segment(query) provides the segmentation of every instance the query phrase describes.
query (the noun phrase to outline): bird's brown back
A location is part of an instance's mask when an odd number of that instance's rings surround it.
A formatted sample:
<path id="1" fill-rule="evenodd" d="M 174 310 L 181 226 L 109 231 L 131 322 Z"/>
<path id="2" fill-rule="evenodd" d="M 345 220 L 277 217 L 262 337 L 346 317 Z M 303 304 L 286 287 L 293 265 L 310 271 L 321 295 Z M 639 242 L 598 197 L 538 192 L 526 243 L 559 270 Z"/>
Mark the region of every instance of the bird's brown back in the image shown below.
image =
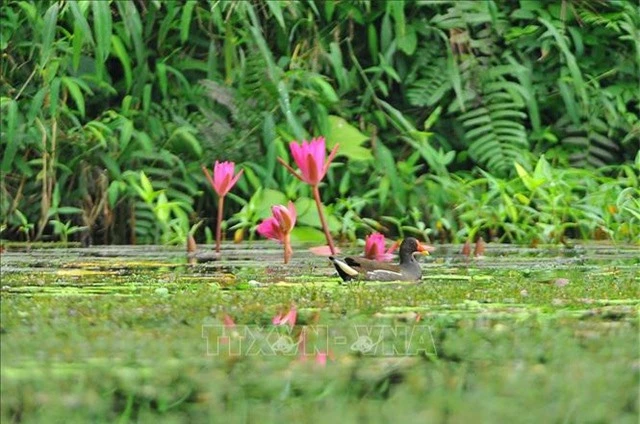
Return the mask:
<path id="1" fill-rule="evenodd" d="M 359 271 L 365 272 L 369 271 L 380 270 L 384 270 L 393 272 L 400 273 L 400 267 L 395 264 L 377 261 L 361 257 L 346 257 L 345 262 L 350 266 Z"/>

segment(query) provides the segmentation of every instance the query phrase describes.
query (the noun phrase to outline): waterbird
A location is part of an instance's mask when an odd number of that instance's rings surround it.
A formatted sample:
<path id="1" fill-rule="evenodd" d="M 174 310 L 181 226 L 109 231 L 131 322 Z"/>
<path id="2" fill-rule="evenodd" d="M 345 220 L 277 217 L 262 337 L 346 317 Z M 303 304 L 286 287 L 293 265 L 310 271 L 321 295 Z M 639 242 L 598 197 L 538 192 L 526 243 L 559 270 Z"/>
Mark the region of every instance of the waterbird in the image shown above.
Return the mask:
<path id="1" fill-rule="evenodd" d="M 417 254 L 429 254 L 429 248 L 422 244 L 416 239 L 412 237 L 407 237 L 401 244 L 399 250 L 399 264 L 390 264 L 385 262 L 368 259 L 361 257 L 347 257 L 341 258 L 330 256 L 329 259 L 333 264 L 341 278 L 345 281 L 357 280 L 374 281 L 416 281 L 420 279 L 422 274 L 422 270 L 420 265 L 415 256 Z"/>

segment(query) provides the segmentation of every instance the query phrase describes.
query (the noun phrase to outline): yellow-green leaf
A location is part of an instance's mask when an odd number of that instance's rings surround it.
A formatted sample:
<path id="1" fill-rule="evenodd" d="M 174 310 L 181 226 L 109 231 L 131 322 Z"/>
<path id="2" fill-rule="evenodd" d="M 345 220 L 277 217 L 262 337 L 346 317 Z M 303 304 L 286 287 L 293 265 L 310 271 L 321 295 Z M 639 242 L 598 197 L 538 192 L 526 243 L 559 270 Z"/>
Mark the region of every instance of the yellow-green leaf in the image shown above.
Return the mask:
<path id="1" fill-rule="evenodd" d="M 337 144 L 339 145 L 338 155 L 343 155 L 354 160 L 372 160 L 373 156 L 370 149 L 361 145 L 370 138 L 365 135 L 356 128 L 341 117 L 333 115 L 328 116 L 330 132 L 326 136 L 327 144 L 330 149 Z"/>

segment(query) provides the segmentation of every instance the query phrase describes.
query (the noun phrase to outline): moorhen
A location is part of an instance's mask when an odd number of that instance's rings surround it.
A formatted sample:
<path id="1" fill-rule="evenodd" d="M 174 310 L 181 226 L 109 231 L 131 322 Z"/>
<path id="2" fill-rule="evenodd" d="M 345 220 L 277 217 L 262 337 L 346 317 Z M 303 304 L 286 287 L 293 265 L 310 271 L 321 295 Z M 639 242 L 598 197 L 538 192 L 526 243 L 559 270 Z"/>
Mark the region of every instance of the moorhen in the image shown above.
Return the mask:
<path id="1" fill-rule="evenodd" d="M 425 254 L 429 254 L 428 249 L 416 239 L 412 237 L 408 237 L 400 244 L 399 253 L 400 260 L 398 265 L 368 259 L 360 257 L 352 257 L 338 258 L 331 256 L 329 258 L 333 264 L 341 278 L 345 281 L 355 280 L 378 281 L 416 281 L 421 278 L 422 270 L 414 255 L 417 253 Z"/>

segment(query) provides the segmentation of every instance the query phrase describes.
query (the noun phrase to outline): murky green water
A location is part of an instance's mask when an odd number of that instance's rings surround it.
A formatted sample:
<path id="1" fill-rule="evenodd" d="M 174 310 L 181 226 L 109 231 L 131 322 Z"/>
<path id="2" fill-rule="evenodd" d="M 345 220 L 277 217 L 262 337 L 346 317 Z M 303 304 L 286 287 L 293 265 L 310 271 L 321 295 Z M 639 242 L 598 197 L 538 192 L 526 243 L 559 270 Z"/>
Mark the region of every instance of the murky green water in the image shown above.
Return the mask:
<path id="1" fill-rule="evenodd" d="M 151 289 L 155 286 L 181 282 L 219 283 L 224 288 L 245 287 L 247 282 L 252 287 L 264 287 L 274 283 L 318 283 L 332 285 L 340 283 L 328 259 L 313 255 L 303 247 L 298 247 L 291 263 L 286 266 L 282 264 L 281 250 L 272 243 L 255 242 L 248 248 L 243 245 L 227 245 L 219 260 L 189 265 L 183 249 L 152 246 L 115 246 L 80 249 L 13 249 L 1 256 L 1 272 L 5 280 L 2 292 L 38 294 L 80 294 L 82 289 L 92 293 L 117 293 L 130 294 L 133 288 Z M 460 254 L 460 246 L 442 245 L 429 257 L 421 258 L 423 266 L 423 283 L 436 283 L 444 281 L 476 281 L 489 280 L 497 276 L 522 276 L 538 282 L 550 282 L 570 275 L 637 275 L 640 268 L 640 247 L 597 244 L 572 247 L 522 248 L 506 245 L 489 245 L 483 258 L 467 258 Z M 354 247 L 344 247 L 343 254 L 358 254 L 361 249 Z M 211 253 L 207 246 L 201 248 L 202 252 Z M 374 287 L 380 283 L 368 283 Z"/>

